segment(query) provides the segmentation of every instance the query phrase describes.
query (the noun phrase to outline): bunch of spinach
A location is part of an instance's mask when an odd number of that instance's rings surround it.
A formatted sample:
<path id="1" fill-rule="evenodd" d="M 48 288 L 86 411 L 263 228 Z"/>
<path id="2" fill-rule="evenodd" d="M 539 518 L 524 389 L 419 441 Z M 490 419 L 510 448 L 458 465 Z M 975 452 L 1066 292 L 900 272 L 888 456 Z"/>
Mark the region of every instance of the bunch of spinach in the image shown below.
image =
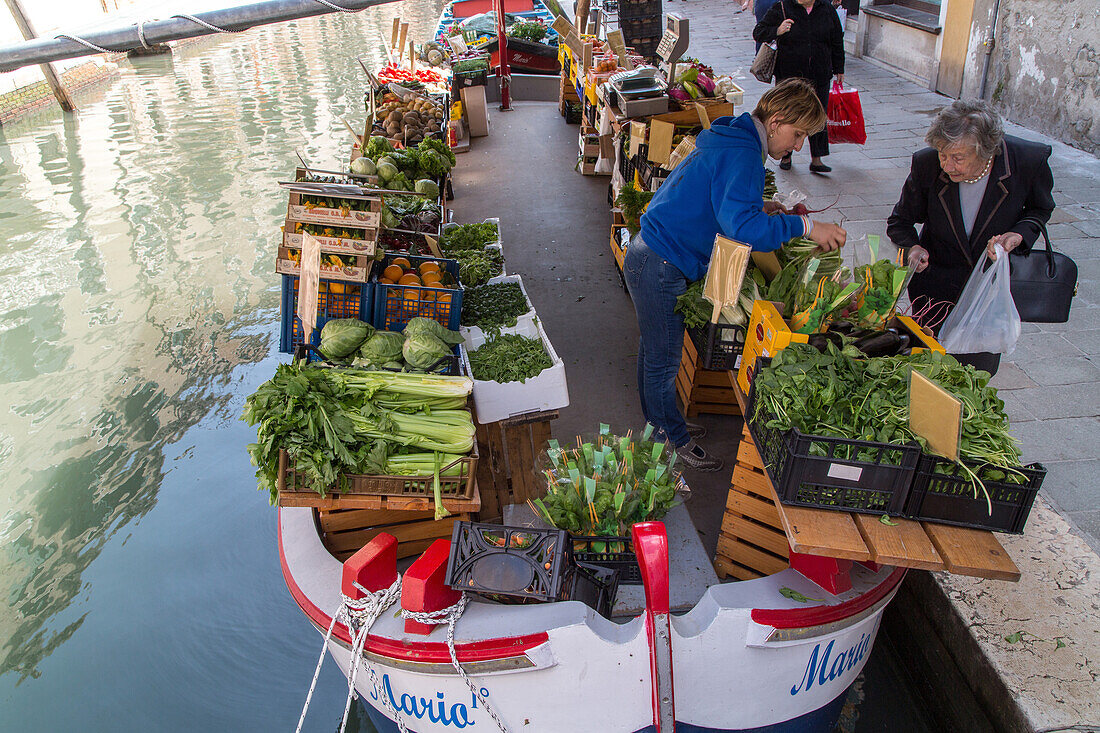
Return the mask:
<path id="1" fill-rule="evenodd" d="M 575 446 L 561 447 L 556 439 L 548 442 L 542 474 L 547 486 L 546 495 L 531 502 L 537 513 L 552 525 L 578 535 L 611 536 L 629 535 L 630 528 L 634 523 L 663 517 L 673 505 L 680 479 L 679 473 L 675 471 L 676 453 L 665 442 L 652 442 L 653 426 L 647 425 L 641 436 L 636 438 L 629 432 L 624 436 L 611 435 L 609 425 L 601 424 L 599 433 L 594 440 L 582 442 L 579 436 Z"/>
<path id="2" fill-rule="evenodd" d="M 516 334 L 500 334 L 468 354 L 473 377 L 478 380 L 502 383 L 517 381 L 523 383 L 529 378 L 536 376 L 553 364 L 551 359 L 539 338 L 530 338 Z"/>
<path id="3" fill-rule="evenodd" d="M 863 287 L 855 312 L 847 317 L 860 327 L 881 328 L 890 317 L 900 293 L 908 270 L 888 260 L 877 260 L 873 265 L 860 265 L 855 270 L 855 282 Z"/>
<path id="4" fill-rule="evenodd" d="M 515 325 L 517 317 L 530 311 L 530 306 L 519 284 L 510 283 L 488 283 L 468 288 L 464 291 L 461 316 L 461 326 L 477 326 L 485 330 Z"/>
<path id="5" fill-rule="evenodd" d="M 440 251 L 445 254 L 470 250 L 483 250 L 487 245 L 499 242 L 499 229 L 497 224 L 493 222 L 481 222 L 483 223 L 460 224 L 446 227 L 443 231 L 439 241 Z"/>
<path id="6" fill-rule="evenodd" d="M 500 275 L 503 271 L 504 259 L 502 253 L 496 249 L 486 249 L 482 250 L 461 250 L 450 254 L 459 264 L 459 278 L 461 283 L 468 287 L 485 284 L 490 278 Z"/>

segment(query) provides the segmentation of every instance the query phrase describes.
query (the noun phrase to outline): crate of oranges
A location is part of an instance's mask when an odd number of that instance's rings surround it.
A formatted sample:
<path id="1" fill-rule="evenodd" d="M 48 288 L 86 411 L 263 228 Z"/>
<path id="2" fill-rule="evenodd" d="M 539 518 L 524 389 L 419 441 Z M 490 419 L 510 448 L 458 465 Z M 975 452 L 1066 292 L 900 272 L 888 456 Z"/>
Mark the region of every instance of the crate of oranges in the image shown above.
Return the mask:
<path id="1" fill-rule="evenodd" d="M 399 331 L 414 317 L 431 318 L 451 330 L 459 330 L 462 296 L 458 275 L 458 262 L 449 259 L 408 255 L 386 255 L 374 283 L 374 326 L 382 330 Z"/>
<path id="2" fill-rule="evenodd" d="M 325 279 L 364 283 L 368 280 L 374 260 L 363 254 L 339 254 L 328 252 L 322 247 L 320 259 L 320 277 Z M 276 273 L 284 275 L 301 275 L 301 249 L 284 246 L 279 246 L 276 261 Z"/>
<path id="3" fill-rule="evenodd" d="M 373 313 L 373 303 L 374 283 L 357 283 L 321 280 L 318 289 L 317 322 L 311 340 L 313 345 L 319 345 L 320 330 L 327 321 L 337 318 L 357 318 L 369 323 Z M 280 352 L 293 353 L 296 347 L 302 344 L 304 331 L 301 321 L 297 316 L 298 297 L 300 286 L 300 277 L 283 274 L 282 281 Z"/>

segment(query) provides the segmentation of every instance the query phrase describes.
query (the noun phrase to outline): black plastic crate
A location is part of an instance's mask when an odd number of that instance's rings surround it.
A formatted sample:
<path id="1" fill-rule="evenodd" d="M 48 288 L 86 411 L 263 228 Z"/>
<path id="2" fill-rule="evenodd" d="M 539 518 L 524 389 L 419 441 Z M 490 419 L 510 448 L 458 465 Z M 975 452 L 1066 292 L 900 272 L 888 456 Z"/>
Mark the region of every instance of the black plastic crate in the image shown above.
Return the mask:
<path id="1" fill-rule="evenodd" d="M 352 283 L 339 281 L 321 280 L 324 292 L 318 293 L 317 323 L 312 335 L 311 343 L 316 346 L 320 341 L 320 330 L 327 321 L 336 318 L 356 318 L 370 323 L 373 316 L 374 294 L 375 283 Z M 294 353 L 296 347 L 303 343 L 304 331 L 301 321 L 297 316 L 297 301 L 299 277 L 294 275 L 282 275 L 280 353 Z"/>
<path id="2" fill-rule="evenodd" d="M 618 582 L 617 572 L 604 568 L 578 566 L 574 559 L 568 533 L 563 530 L 514 527 L 483 523 L 455 522 L 444 582 L 453 589 L 476 593 L 496 602 L 511 604 L 573 600 L 584 602 L 605 616 L 609 615 Z"/>
<path id="3" fill-rule="evenodd" d="M 899 445 L 824 436 L 807 435 L 795 428 L 782 431 L 766 426 L 773 417 L 766 409 L 757 409 L 755 379 L 750 389 L 746 422 L 779 499 L 785 504 L 872 514 L 903 515 L 921 453 L 918 443 Z M 760 359 L 757 368 L 762 369 L 770 363 L 770 359 Z"/>
<path id="4" fill-rule="evenodd" d="M 653 18 L 651 17 L 663 18 L 662 0 L 620 0 L 618 4 L 618 16 L 620 20 L 624 19 L 641 18 Z"/>
<path id="5" fill-rule="evenodd" d="M 922 452 L 915 479 L 904 514 L 912 518 L 969 527 L 1017 534 L 1022 533 L 1036 496 L 1046 476 L 1046 468 L 1037 462 L 1018 469 L 1018 475 L 996 466 L 966 462 L 982 481 L 989 496 L 989 503 L 980 486 L 976 486 L 966 472 L 951 460 Z"/>
<path id="6" fill-rule="evenodd" d="M 448 329 L 457 331 L 460 326 L 460 319 L 463 290 L 458 286 L 459 268 L 457 261 L 450 259 L 409 255 L 397 253 L 385 255 L 382 266 L 375 271 L 380 274 L 396 257 L 404 257 L 418 268 L 421 262 L 436 261 L 451 277 L 456 284 L 449 287 L 434 287 L 386 284 L 377 281 L 378 275 L 371 281 L 374 287 L 373 327 L 381 330 L 400 331 L 413 317 L 426 317 L 437 321 Z"/>
<path id="7" fill-rule="evenodd" d="M 657 179 L 662 180 L 666 178 L 670 175 L 671 171 L 660 166 L 648 160 L 647 155 L 639 155 L 638 166 L 639 177 L 643 190 L 652 190 L 651 185 Z"/>
<path id="8" fill-rule="evenodd" d="M 566 110 L 564 116 L 567 124 L 580 124 L 583 118 L 583 109 L 579 101 L 568 101 L 564 102 Z"/>
<path id="9" fill-rule="evenodd" d="M 655 37 L 659 38 L 662 34 L 664 29 L 664 18 L 659 15 L 629 17 L 622 15 L 620 10 L 619 25 L 623 33 L 626 44 L 638 50 L 638 43 L 646 41 Z"/>
<path id="10" fill-rule="evenodd" d="M 571 534 L 573 555 L 578 563 L 601 567 L 617 572 L 619 584 L 642 584 L 641 572 L 631 538 L 627 537 L 576 536 Z"/>
<path id="11" fill-rule="evenodd" d="M 746 332 L 744 326 L 721 323 L 708 323 L 703 327 L 687 329 L 698 354 L 698 366 L 707 370 L 730 371 L 738 368 L 745 341 Z"/>

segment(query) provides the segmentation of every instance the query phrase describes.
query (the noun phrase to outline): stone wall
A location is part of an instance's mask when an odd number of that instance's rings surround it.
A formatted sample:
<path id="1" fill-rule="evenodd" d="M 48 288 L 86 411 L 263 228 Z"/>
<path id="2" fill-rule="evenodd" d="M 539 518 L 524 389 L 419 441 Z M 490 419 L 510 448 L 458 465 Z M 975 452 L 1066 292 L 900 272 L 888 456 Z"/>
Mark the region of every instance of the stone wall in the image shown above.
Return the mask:
<path id="1" fill-rule="evenodd" d="M 33 111 L 56 103 L 53 94 L 45 80 L 21 86 L 11 91 L 0 94 L 0 126 Z M 60 73 L 61 81 L 71 95 L 87 87 L 110 78 L 118 72 L 117 64 L 92 60 L 72 67 Z"/>
<path id="2" fill-rule="evenodd" d="M 1001 0 L 997 22 L 996 39 L 985 93 L 1007 118 L 1094 154 L 1100 154 L 1100 0 Z"/>

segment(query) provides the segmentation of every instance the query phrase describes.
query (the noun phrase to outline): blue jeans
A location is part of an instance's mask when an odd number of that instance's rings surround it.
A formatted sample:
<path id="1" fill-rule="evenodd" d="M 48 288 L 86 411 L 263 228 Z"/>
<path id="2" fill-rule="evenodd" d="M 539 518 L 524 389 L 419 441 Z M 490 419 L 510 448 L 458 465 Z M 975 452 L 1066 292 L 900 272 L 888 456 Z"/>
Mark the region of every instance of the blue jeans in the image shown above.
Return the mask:
<path id="1" fill-rule="evenodd" d="M 682 316 L 674 310 L 677 297 L 685 292 L 689 283 L 680 270 L 656 254 L 645 244 L 640 235 L 636 235 L 628 247 L 624 262 L 624 277 L 636 310 L 640 333 L 638 352 L 638 386 L 643 413 L 647 421 L 663 432 L 671 444 L 678 447 L 689 441 L 686 423 L 678 408 L 675 383 L 682 355 L 685 330 Z"/>

